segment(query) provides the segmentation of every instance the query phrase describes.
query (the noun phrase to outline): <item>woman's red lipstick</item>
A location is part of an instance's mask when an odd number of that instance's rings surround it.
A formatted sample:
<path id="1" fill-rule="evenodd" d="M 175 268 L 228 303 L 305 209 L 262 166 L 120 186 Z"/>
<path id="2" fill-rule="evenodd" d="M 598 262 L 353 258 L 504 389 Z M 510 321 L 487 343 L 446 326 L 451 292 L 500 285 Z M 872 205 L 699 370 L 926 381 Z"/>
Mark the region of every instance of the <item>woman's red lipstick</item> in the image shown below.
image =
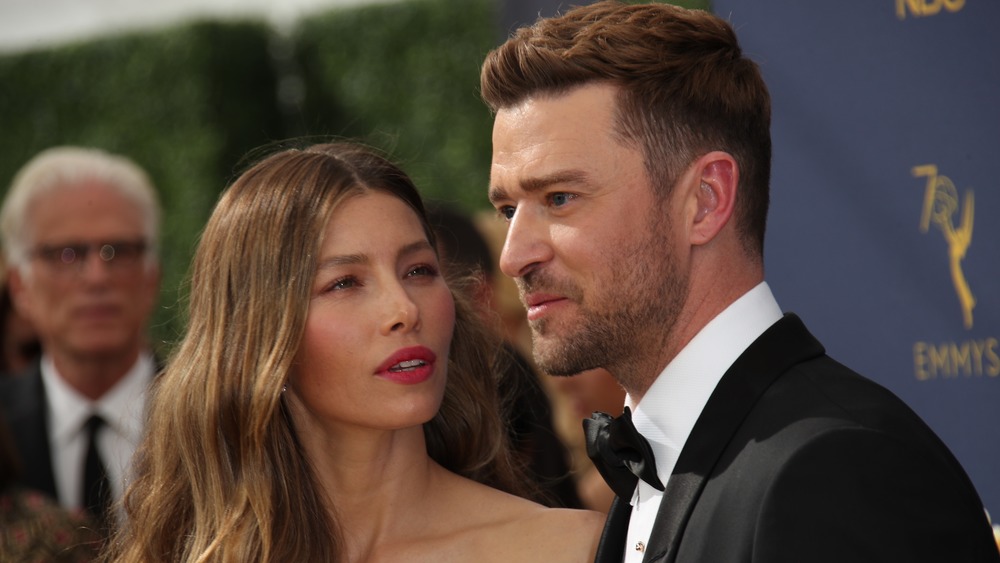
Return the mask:
<path id="1" fill-rule="evenodd" d="M 416 384 L 427 380 L 433 373 L 434 364 L 436 359 L 436 354 L 431 350 L 423 346 L 416 346 L 401 349 L 395 352 L 380 364 L 376 371 L 376 376 L 403 384 Z"/>

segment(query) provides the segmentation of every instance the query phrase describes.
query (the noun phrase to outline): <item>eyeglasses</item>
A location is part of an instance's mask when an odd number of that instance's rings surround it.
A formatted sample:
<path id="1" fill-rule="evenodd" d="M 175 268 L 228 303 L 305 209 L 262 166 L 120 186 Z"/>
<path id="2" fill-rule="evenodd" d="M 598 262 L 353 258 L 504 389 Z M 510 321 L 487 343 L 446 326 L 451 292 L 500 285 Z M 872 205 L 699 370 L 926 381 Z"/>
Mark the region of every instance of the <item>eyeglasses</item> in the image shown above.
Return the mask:
<path id="1" fill-rule="evenodd" d="M 147 248 L 146 242 L 141 240 L 133 241 L 115 241 L 91 243 L 75 243 L 56 245 L 40 245 L 33 251 L 32 255 L 46 264 L 55 271 L 68 273 L 81 271 L 90 253 L 95 253 L 108 268 L 123 270 L 133 268 L 141 262 Z"/>

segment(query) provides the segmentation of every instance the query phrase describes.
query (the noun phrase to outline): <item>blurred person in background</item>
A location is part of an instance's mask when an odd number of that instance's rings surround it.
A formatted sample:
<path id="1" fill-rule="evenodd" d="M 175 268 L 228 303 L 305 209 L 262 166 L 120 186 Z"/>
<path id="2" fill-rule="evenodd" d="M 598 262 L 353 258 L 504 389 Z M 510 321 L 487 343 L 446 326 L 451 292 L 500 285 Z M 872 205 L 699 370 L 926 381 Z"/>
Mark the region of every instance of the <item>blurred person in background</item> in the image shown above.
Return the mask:
<path id="1" fill-rule="evenodd" d="M 491 306 L 499 315 L 505 339 L 532 362 L 531 336 L 524 307 L 519 298 L 517 286 L 513 279 L 505 275 L 493 275 L 491 281 Z M 484 236 L 493 259 L 494 269 L 501 255 L 508 227 L 503 220 L 499 220 L 495 211 L 478 212 L 473 219 L 478 230 Z M 546 381 L 552 378 L 543 377 L 542 381 L 545 388 L 550 389 Z M 559 410 L 563 408 L 559 405 L 552 405 Z"/>
<path id="2" fill-rule="evenodd" d="M 553 412 L 548 395 L 532 365 L 512 344 L 504 339 L 504 351 L 511 359 L 505 372 L 498 375 L 501 396 L 507 401 L 503 406 L 515 452 L 519 455 L 530 476 L 536 480 L 543 494 L 539 500 L 547 505 L 579 509 L 583 504 L 577 492 L 570 470 L 569 452 L 553 426 Z M 443 267 L 456 277 L 468 279 L 475 304 L 482 310 L 486 323 L 494 327 L 500 337 L 505 337 L 499 316 L 493 305 L 493 286 L 496 268 L 494 259 L 485 238 L 470 216 L 442 202 L 428 203 L 428 217 L 435 231 Z"/>
<path id="3" fill-rule="evenodd" d="M 609 372 L 601 369 L 581 373 L 574 377 L 553 377 L 543 374 L 538 378 L 551 404 L 553 428 L 566 450 L 575 484 L 575 494 L 583 508 L 607 513 L 614 494 L 597 471 L 591 459 L 587 456 L 584 435 L 581 431 L 581 421 L 590 417 L 593 412 L 620 413 L 624 403 L 625 391 Z M 525 360 L 537 374 L 537 368 L 531 360 L 530 333 L 524 308 L 519 299 L 517 287 L 510 277 L 490 274 L 490 304 L 500 317 L 502 326 L 509 343 L 517 350 L 518 356 L 527 355 Z M 495 213 L 478 213 L 473 222 L 484 238 L 491 256 L 500 257 L 507 229 L 505 223 L 497 220 Z M 496 257 L 488 267 L 495 271 Z"/>
<path id="4" fill-rule="evenodd" d="M 564 398 L 567 406 L 565 440 L 572 454 L 575 481 L 578 493 L 584 508 L 607 513 L 615 496 L 586 453 L 585 435 L 581 431 L 582 421 L 590 418 L 595 411 L 617 415 L 621 414 L 626 394 L 624 389 L 606 369 L 593 369 L 568 377 L 551 377 L 551 385 L 555 392 Z"/>
<path id="5" fill-rule="evenodd" d="M 25 371 L 41 354 L 41 347 L 38 337 L 37 332 L 31 322 L 14 307 L 6 277 L 6 269 L 0 266 L 1 276 L 4 281 L 0 286 L 0 377 L 17 375 Z"/>
<path id="6" fill-rule="evenodd" d="M 0 416 L 0 561 L 7 563 L 84 563 L 94 560 L 98 555 L 101 539 L 94 529 L 87 513 L 79 509 L 73 510 L 63 508 L 47 495 L 25 487 L 19 484 L 21 469 L 5 420 Z"/>
<path id="7" fill-rule="evenodd" d="M 86 508 L 102 529 L 113 525 L 112 502 L 121 495 L 129 461 L 141 435 L 146 391 L 157 369 L 145 332 L 158 295 L 160 274 L 157 256 L 160 210 L 156 193 L 145 172 L 127 158 L 91 148 L 59 147 L 40 152 L 17 173 L 0 210 L 0 225 L 13 305 L 36 329 L 43 353 L 21 376 L 0 379 L 0 410 L 11 428 L 15 449 L 24 466 L 22 484 L 48 494 L 67 509 Z"/>

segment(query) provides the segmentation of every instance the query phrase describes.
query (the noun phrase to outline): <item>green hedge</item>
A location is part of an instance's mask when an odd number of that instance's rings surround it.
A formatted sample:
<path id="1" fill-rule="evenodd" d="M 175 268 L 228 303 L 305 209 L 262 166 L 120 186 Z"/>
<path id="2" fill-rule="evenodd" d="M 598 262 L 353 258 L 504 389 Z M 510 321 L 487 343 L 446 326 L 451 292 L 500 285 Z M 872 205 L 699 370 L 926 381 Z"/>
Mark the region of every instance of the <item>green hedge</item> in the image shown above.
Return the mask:
<path id="1" fill-rule="evenodd" d="M 495 45 L 497 37 L 494 4 L 491 0 L 423 0 L 334 11 L 305 21 L 294 37 L 306 94 L 298 124 L 309 133 L 341 135 L 360 138 L 390 151 L 414 179 L 424 196 L 455 202 L 468 209 L 483 208 L 491 153 L 491 115 L 478 96 L 479 68 L 486 53 Z"/>

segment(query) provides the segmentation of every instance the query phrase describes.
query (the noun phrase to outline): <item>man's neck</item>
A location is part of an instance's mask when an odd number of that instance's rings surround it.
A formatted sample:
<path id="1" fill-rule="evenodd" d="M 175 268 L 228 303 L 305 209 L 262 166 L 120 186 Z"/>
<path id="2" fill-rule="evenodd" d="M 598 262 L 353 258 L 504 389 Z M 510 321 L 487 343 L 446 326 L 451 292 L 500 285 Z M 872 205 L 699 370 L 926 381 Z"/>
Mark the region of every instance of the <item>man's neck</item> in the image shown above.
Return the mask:
<path id="1" fill-rule="evenodd" d="M 76 354 L 52 354 L 52 358 L 56 371 L 63 380 L 83 396 L 93 401 L 97 401 L 127 375 L 138 359 L 140 351 L 136 349 L 127 353 L 114 355 L 89 356 Z"/>
<path id="2" fill-rule="evenodd" d="M 684 307 L 670 325 L 663 328 L 658 341 L 656 331 L 650 330 L 651 343 L 644 348 L 649 353 L 637 357 L 632 365 L 622 367 L 621 373 L 635 373 L 631 378 L 618 377 L 618 372 L 612 371 L 633 402 L 637 404 L 649 389 L 663 370 L 675 359 L 704 328 L 721 314 L 763 282 L 762 277 L 749 276 L 739 282 L 735 281 L 723 287 L 709 289 L 689 298 Z"/>

